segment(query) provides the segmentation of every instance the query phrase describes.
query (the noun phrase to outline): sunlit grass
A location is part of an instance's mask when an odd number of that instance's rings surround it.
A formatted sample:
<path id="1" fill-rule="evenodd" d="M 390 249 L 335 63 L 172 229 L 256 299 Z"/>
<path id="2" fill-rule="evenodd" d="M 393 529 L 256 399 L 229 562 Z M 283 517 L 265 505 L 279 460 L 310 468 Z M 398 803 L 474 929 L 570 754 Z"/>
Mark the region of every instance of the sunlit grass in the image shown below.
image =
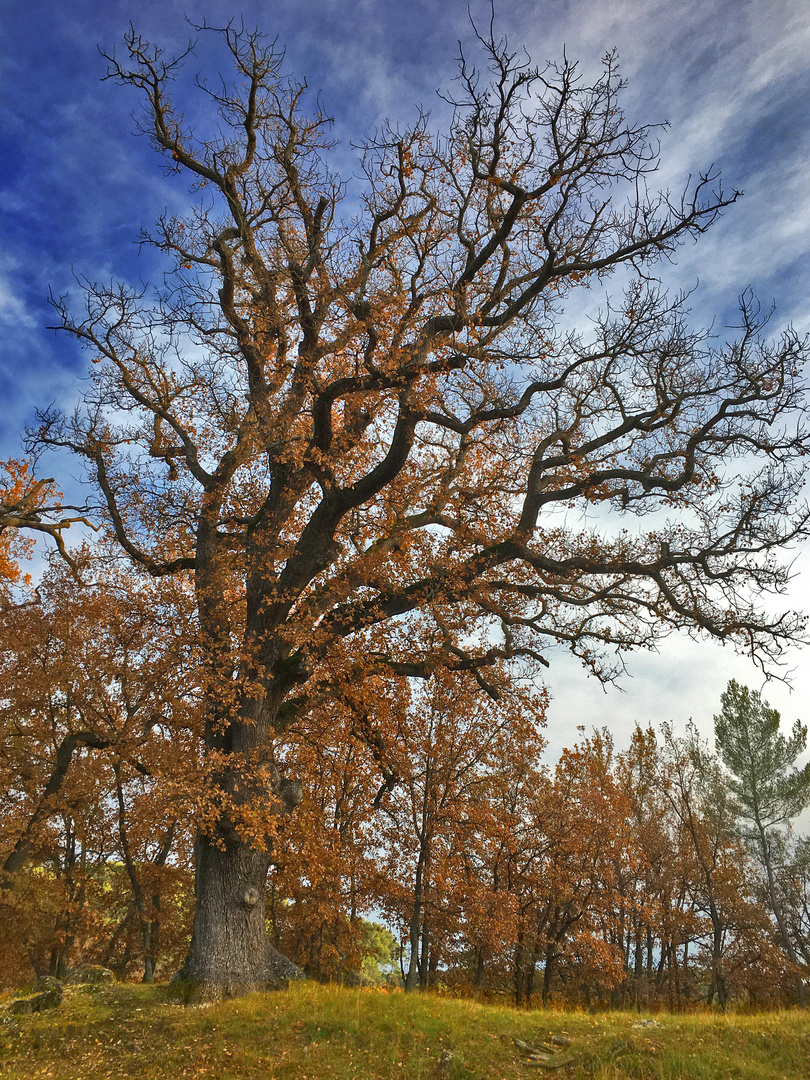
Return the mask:
<path id="1" fill-rule="evenodd" d="M 719 1080 L 808 1080 L 810 1076 L 810 1015 L 795 1011 L 755 1015 L 715 1014 L 645 1016 L 633 1013 L 528 1012 L 430 995 L 409 995 L 302 984 L 283 993 L 258 994 L 206 1008 L 187 1009 L 169 1000 L 166 988 L 129 985 L 69 990 L 59 1009 L 36 1016 L 7 1016 L 0 1002 L 0 1076 L 5 1080 L 51 1077 L 60 1080 L 135 1077 L 140 1079 L 214 1077 L 224 1080 L 336 1080 L 445 1077 L 450 1080 L 475 1077 L 502 1080 L 530 1076 L 609 1078 Z M 555 1049 L 550 1062 L 531 1064 L 513 1043 L 514 1038 L 537 1047 L 553 1035 L 569 1037 L 571 1047 Z"/>

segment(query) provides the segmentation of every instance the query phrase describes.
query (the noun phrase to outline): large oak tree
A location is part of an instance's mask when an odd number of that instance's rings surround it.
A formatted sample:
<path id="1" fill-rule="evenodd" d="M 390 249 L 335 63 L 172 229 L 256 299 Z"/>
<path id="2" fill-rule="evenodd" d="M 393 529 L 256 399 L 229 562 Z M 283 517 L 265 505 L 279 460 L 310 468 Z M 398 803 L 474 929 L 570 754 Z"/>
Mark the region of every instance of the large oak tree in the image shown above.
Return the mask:
<path id="1" fill-rule="evenodd" d="M 109 77 L 141 95 L 143 124 L 169 172 L 188 179 L 199 196 L 183 219 L 164 215 L 148 238 L 167 257 L 166 281 L 152 292 L 87 282 L 82 312 L 56 301 L 61 325 L 91 350 L 95 366 L 83 406 L 72 417 L 45 416 L 37 439 L 81 454 L 101 495 L 109 528 L 129 557 L 155 575 L 193 574 L 206 667 L 206 741 L 210 777 L 197 842 L 197 913 L 186 974 L 202 997 L 280 982 L 286 971 L 265 936 L 263 896 L 275 815 L 291 809 L 301 792 L 281 775 L 272 748 L 278 734 L 369 674 L 428 678 L 438 667 L 471 672 L 485 686 L 492 661 L 546 662 L 545 648 L 563 642 L 604 678 L 614 671 L 606 652 L 646 644 L 675 627 L 731 641 L 765 663 L 803 631 L 798 616 L 764 613 L 756 597 L 788 580 L 773 552 L 806 532 L 807 512 L 797 504 L 806 439 L 799 371 L 806 349 L 792 332 L 768 345 L 754 301 L 745 297 L 735 340 L 716 343 L 686 325 L 683 297 L 670 300 L 650 276 L 656 263 L 701 234 L 734 199 L 711 172 L 700 176 L 679 199 L 647 190 L 658 159 L 655 129 L 628 124 L 619 105 L 622 82 L 612 55 L 592 84 L 568 61 L 535 68 L 494 37 L 482 38 L 483 69 L 462 58 L 447 131 L 435 133 L 424 115 L 406 130 L 384 126 L 361 149 L 361 178 L 343 179 L 330 169 L 329 118 L 283 70 L 283 57 L 257 35 L 230 26 L 217 31 L 233 66 L 232 82 L 197 83 L 212 115 L 205 131 L 193 130 L 175 96 L 182 57 L 170 58 L 132 32 L 122 57 L 110 57 Z M 582 334 L 559 329 L 566 300 L 620 268 L 628 286 Z M 385 730 L 365 732 L 383 760 Z"/>

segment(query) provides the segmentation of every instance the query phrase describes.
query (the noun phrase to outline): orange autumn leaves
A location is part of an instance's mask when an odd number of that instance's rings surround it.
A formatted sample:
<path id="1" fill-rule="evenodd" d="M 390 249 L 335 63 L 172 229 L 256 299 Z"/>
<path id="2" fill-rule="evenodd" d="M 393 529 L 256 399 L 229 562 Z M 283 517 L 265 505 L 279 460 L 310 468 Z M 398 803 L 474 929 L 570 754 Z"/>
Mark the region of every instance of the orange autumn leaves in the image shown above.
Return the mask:
<path id="1" fill-rule="evenodd" d="M 31 537 L 19 531 L 22 526 L 58 495 L 51 481 L 35 481 L 29 462 L 10 459 L 0 463 L 0 589 L 21 580 L 20 559 L 30 557 L 34 543 Z"/>
<path id="2" fill-rule="evenodd" d="M 758 895 L 761 875 L 746 848 L 696 735 L 637 729 L 628 748 L 617 752 L 607 732 L 578 733 L 556 762 L 548 760 L 543 737 L 544 700 L 501 672 L 495 678 L 496 700 L 468 674 L 440 671 L 424 682 L 372 674 L 338 700 L 321 701 L 307 722 L 292 723 L 276 751 L 285 772 L 302 780 L 306 794 L 292 821 L 277 820 L 266 908 L 271 940 L 315 978 L 358 980 L 368 948 L 366 919 L 384 913 L 401 946 L 402 973 L 411 988 L 450 985 L 470 994 L 508 994 L 519 1003 L 557 1000 L 654 1001 L 726 1000 L 752 991 L 776 1001 L 789 990 L 790 968 Z M 195 823 L 204 809 L 199 661 L 186 593 L 108 568 L 98 588 L 83 587 L 57 562 L 39 585 L 39 603 L 8 613 L 3 622 L 0 657 L 7 704 L 2 717 L 0 851 L 6 867 L 23 840 L 28 855 L 1 892 L 0 974 L 5 982 L 25 979 L 33 961 L 40 973 L 87 961 L 103 962 L 132 977 L 170 975 L 184 957 L 192 903 L 191 848 Z M 76 743 L 68 761 L 63 754 L 71 737 Z"/>

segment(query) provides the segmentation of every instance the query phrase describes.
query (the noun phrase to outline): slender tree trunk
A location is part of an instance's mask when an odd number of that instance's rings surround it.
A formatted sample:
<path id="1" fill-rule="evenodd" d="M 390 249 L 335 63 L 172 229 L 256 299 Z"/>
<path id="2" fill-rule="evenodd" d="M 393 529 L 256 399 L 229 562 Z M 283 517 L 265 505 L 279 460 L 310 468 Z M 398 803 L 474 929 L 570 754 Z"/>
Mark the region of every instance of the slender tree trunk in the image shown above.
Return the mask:
<path id="1" fill-rule="evenodd" d="M 640 923 L 637 923 L 634 940 L 634 974 L 636 979 L 640 979 L 643 973 L 643 929 Z"/>
<path id="2" fill-rule="evenodd" d="M 152 895 L 152 905 L 153 917 L 150 923 L 150 938 L 152 949 L 151 957 L 152 963 L 149 980 L 147 977 L 147 970 L 145 965 L 143 982 L 153 981 L 158 957 L 160 952 L 161 924 L 160 920 L 161 906 L 161 897 L 159 892 Z"/>
<path id="3" fill-rule="evenodd" d="M 762 824 L 757 817 L 756 822 L 767 879 L 769 900 L 777 923 L 782 944 L 792 964 L 797 967 L 801 964 L 789 931 L 780 900 L 778 896 L 775 877 L 770 852 L 770 841 Z M 794 978 L 797 992 L 797 998 L 800 1005 L 805 1006 L 807 1002 L 804 982 L 800 974 L 796 974 Z"/>
<path id="4" fill-rule="evenodd" d="M 149 927 L 149 939 L 151 946 L 151 951 L 148 957 L 151 966 L 145 965 L 143 982 L 150 982 L 154 980 L 154 975 L 160 950 L 161 924 L 161 893 L 157 888 L 151 897 L 152 911 L 152 917 Z M 171 823 L 165 833 L 161 847 L 156 855 L 153 863 L 154 867 L 164 867 L 172 848 L 177 821 Z"/>
<path id="5" fill-rule="evenodd" d="M 723 938 L 723 931 L 724 927 L 714 901 L 710 899 L 710 916 L 713 928 L 712 939 L 712 980 L 708 993 L 707 1004 L 711 1006 L 715 993 L 722 1011 L 726 1011 L 728 996 L 726 980 L 722 970 Z"/>
<path id="6" fill-rule="evenodd" d="M 431 936 L 430 925 L 427 917 L 424 917 L 421 932 L 421 945 L 419 963 L 419 986 L 422 990 L 427 989 L 429 982 Z"/>
<path id="7" fill-rule="evenodd" d="M 132 958 L 131 947 L 129 940 L 127 940 L 121 957 L 117 964 L 104 965 L 110 966 L 112 970 L 116 972 L 119 981 L 125 980 L 128 964 Z"/>
<path id="8" fill-rule="evenodd" d="M 435 985 L 441 954 L 439 944 L 434 936 L 431 932 L 428 962 L 427 981 L 428 985 Z"/>
<path id="9" fill-rule="evenodd" d="M 59 913 L 56 923 L 57 934 L 63 933 L 61 944 L 52 952 L 49 973 L 59 978 L 64 978 L 68 971 L 68 957 L 75 941 L 74 931 L 76 922 L 84 906 L 86 898 L 83 872 L 85 854 L 82 850 L 82 864 L 80 868 L 82 875 L 81 884 L 77 884 L 74 874 L 76 863 L 76 835 L 70 818 L 66 818 L 65 862 L 64 867 L 68 905 Z"/>
<path id="10" fill-rule="evenodd" d="M 514 954 L 514 980 L 515 1002 L 516 1007 L 520 1007 L 523 1001 L 524 991 L 524 947 L 525 933 L 522 928 L 518 933 Z"/>
<path id="11" fill-rule="evenodd" d="M 154 955 L 154 945 L 150 923 L 146 913 L 142 888 L 131 853 L 126 827 L 126 811 L 120 773 L 120 766 L 117 762 L 114 767 L 118 805 L 119 809 L 118 820 L 119 841 L 138 916 L 140 933 L 144 954 L 143 961 L 144 967 L 143 982 L 150 983 L 154 981 L 155 960 Z"/>
<path id="12" fill-rule="evenodd" d="M 475 1001 L 479 1001 L 481 987 L 483 983 L 483 979 L 485 967 L 485 961 L 484 948 L 481 944 L 475 947 L 475 971 L 473 984 L 474 992 L 473 996 Z"/>
<path id="13" fill-rule="evenodd" d="M 544 972 L 542 992 L 542 998 L 543 1008 L 547 1007 L 550 999 L 552 970 L 553 972 L 554 954 L 553 947 L 550 943 L 546 950 L 544 962 Z"/>
<path id="14" fill-rule="evenodd" d="M 535 978 L 538 964 L 541 954 L 541 933 L 539 929 L 535 934 L 526 977 L 526 986 L 525 990 L 526 1004 L 530 1008 L 535 988 Z"/>
<path id="15" fill-rule="evenodd" d="M 409 925 L 409 943 L 410 951 L 408 971 L 405 980 L 405 991 L 415 990 L 418 986 L 421 927 L 422 923 L 423 878 L 425 856 L 424 842 L 420 846 L 419 856 L 416 867 L 412 910 Z"/>
<path id="16" fill-rule="evenodd" d="M 105 967 L 113 967 L 113 956 L 118 942 L 128 927 L 133 915 L 132 908 L 126 914 L 119 922 L 109 939 L 105 950 L 102 962 Z"/>
<path id="17" fill-rule="evenodd" d="M 669 948 L 669 964 L 672 981 L 672 988 L 674 996 L 676 1000 L 681 997 L 681 987 L 680 972 L 677 953 L 677 947 L 675 943 L 671 942 Z"/>

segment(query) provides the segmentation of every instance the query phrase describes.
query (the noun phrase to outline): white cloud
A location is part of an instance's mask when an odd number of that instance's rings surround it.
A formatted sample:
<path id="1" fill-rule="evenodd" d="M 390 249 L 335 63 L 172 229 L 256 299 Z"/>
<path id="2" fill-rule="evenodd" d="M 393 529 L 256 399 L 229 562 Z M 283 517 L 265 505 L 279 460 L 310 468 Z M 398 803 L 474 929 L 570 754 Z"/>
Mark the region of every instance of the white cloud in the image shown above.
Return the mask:
<path id="1" fill-rule="evenodd" d="M 12 279 L 12 275 L 4 267 L 0 267 L 0 323 L 19 328 L 30 328 L 35 325 L 35 321 L 17 290 L 18 286 Z"/>

